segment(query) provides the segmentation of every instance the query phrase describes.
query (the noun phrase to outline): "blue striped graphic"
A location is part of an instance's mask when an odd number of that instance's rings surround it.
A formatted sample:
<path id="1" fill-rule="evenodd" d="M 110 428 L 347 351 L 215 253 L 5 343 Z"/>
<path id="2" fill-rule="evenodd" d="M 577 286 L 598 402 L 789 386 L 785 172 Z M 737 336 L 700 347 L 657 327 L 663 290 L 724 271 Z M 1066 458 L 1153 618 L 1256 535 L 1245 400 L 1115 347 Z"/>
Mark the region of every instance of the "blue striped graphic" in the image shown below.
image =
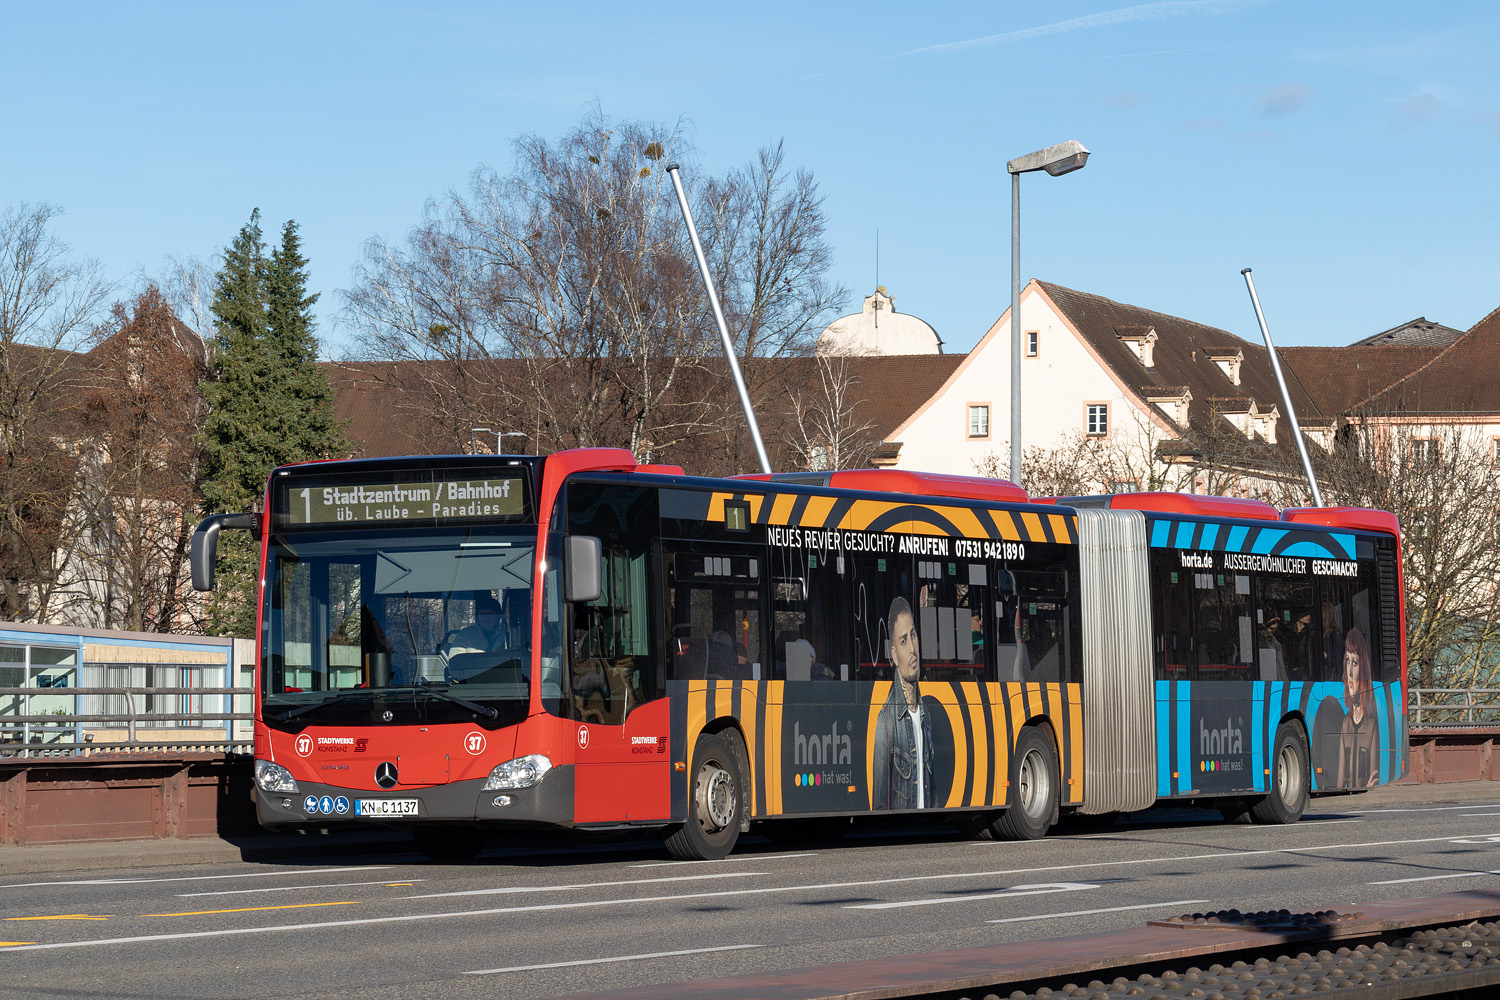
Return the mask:
<path id="1" fill-rule="evenodd" d="M 1158 520 L 1153 523 L 1151 543 L 1152 547 L 1168 547 L 1168 542 L 1171 522 L 1164 520 Z"/>
<path id="2" fill-rule="evenodd" d="M 1170 751 L 1171 730 L 1169 709 L 1171 693 L 1171 681 L 1156 681 L 1156 694 L 1158 797 L 1166 797 L 1172 795 Z"/>
<path id="3" fill-rule="evenodd" d="M 1374 689 L 1374 697 L 1378 722 L 1378 732 L 1379 740 L 1377 751 L 1379 762 L 1379 780 L 1383 784 L 1391 780 L 1391 755 L 1388 750 L 1396 745 L 1391 732 L 1391 720 L 1389 716 L 1386 688 L 1386 684 L 1375 684 Z"/>
<path id="4" fill-rule="evenodd" d="M 1176 771 L 1179 775 L 1176 789 L 1179 794 L 1185 792 L 1192 788 L 1190 772 L 1192 758 L 1191 749 L 1191 724 L 1192 720 L 1190 682 L 1181 681 L 1175 682 L 1177 689 L 1177 708 L 1178 730 Z"/>
<path id="5" fill-rule="evenodd" d="M 1225 545 L 1225 550 L 1232 552 L 1239 552 L 1243 550 L 1244 541 L 1249 532 L 1249 527 L 1241 525 L 1236 525 L 1230 528 L 1229 535 Z"/>
<path id="6" fill-rule="evenodd" d="M 1211 523 L 1204 524 L 1201 542 L 1199 547 L 1203 549 L 1212 549 L 1214 545 L 1220 525 Z"/>
<path id="7" fill-rule="evenodd" d="M 1285 530 L 1273 529 L 1268 530 L 1263 529 L 1257 537 L 1251 550 L 1252 554 L 1269 555 L 1276 544 L 1289 533 Z"/>
<path id="8" fill-rule="evenodd" d="M 1265 768 L 1266 743 L 1264 733 L 1265 699 L 1267 686 L 1265 682 L 1253 682 L 1252 687 L 1251 755 L 1252 787 L 1259 791 L 1266 788 L 1264 772 Z"/>
<path id="9" fill-rule="evenodd" d="M 1182 521 L 1178 523 L 1175 545 L 1176 548 L 1188 548 L 1192 547 L 1191 541 L 1194 527 L 1193 522 Z"/>

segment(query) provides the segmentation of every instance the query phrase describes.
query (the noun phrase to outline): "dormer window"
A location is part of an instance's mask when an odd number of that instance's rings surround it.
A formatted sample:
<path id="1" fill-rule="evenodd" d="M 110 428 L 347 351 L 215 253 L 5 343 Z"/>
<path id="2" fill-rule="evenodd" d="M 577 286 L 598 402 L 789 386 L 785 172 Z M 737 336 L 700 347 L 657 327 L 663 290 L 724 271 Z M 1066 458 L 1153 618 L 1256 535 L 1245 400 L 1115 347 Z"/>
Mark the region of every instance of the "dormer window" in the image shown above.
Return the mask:
<path id="1" fill-rule="evenodd" d="M 1152 326 L 1115 327 L 1116 337 L 1128 347 L 1145 368 L 1154 368 L 1154 345 L 1159 337 Z"/>
<path id="2" fill-rule="evenodd" d="M 1155 405 L 1181 428 L 1186 428 L 1190 422 L 1189 406 L 1193 397 L 1188 386 L 1148 386 L 1141 389 L 1142 396 L 1150 403 Z"/>
<path id="3" fill-rule="evenodd" d="M 1214 362 L 1233 385 L 1237 386 L 1241 384 L 1241 368 L 1244 356 L 1241 348 L 1210 348 L 1205 351 L 1210 360 Z"/>

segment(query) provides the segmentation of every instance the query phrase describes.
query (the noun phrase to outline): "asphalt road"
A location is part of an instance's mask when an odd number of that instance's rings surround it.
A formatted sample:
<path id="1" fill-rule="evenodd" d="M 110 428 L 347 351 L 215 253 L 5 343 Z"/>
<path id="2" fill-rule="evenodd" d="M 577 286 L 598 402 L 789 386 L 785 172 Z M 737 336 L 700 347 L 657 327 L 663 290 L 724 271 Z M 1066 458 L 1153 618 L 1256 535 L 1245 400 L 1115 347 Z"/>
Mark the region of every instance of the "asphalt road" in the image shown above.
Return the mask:
<path id="1" fill-rule="evenodd" d="M 1188 809 L 1145 813 L 1104 832 L 1058 834 L 1034 844 L 963 840 L 945 829 L 889 830 L 861 834 L 831 847 L 791 847 L 752 836 L 722 862 L 675 862 L 652 843 L 567 840 L 521 848 L 492 848 L 468 866 L 438 865 L 406 852 L 271 863 L 221 862 L 7 875 L 0 867 L 0 995 L 21 998 L 395 998 L 543 997 L 1112 930 L 1187 911 L 1223 908 L 1356 909 L 1363 902 L 1500 886 L 1500 783 L 1378 790 L 1366 796 L 1317 800 L 1303 822 L 1289 827 L 1233 826 Z"/>

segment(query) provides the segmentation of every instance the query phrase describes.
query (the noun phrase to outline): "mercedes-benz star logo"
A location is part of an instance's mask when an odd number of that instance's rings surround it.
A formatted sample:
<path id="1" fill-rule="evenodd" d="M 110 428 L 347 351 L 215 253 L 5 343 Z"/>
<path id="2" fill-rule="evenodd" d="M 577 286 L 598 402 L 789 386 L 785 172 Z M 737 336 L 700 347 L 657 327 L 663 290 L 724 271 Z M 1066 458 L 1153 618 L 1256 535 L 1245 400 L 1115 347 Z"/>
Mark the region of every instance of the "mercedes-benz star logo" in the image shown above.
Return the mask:
<path id="1" fill-rule="evenodd" d="M 377 767 L 375 773 L 375 781 L 383 790 L 392 788 L 397 784 L 398 774 L 396 765 L 391 762 L 382 762 Z"/>

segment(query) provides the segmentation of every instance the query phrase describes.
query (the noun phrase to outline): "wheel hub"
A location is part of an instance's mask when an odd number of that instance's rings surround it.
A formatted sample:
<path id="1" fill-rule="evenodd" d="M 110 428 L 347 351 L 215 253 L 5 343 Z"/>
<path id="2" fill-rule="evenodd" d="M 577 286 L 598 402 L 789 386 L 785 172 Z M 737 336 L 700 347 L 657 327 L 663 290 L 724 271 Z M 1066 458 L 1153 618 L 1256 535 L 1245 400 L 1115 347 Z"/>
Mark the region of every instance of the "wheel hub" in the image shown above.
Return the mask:
<path id="1" fill-rule="evenodd" d="M 705 826 L 713 831 L 727 828 L 734 819 L 736 793 L 732 775 L 713 761 L 704 765 L 699 787 L 699 812 Z"/>

